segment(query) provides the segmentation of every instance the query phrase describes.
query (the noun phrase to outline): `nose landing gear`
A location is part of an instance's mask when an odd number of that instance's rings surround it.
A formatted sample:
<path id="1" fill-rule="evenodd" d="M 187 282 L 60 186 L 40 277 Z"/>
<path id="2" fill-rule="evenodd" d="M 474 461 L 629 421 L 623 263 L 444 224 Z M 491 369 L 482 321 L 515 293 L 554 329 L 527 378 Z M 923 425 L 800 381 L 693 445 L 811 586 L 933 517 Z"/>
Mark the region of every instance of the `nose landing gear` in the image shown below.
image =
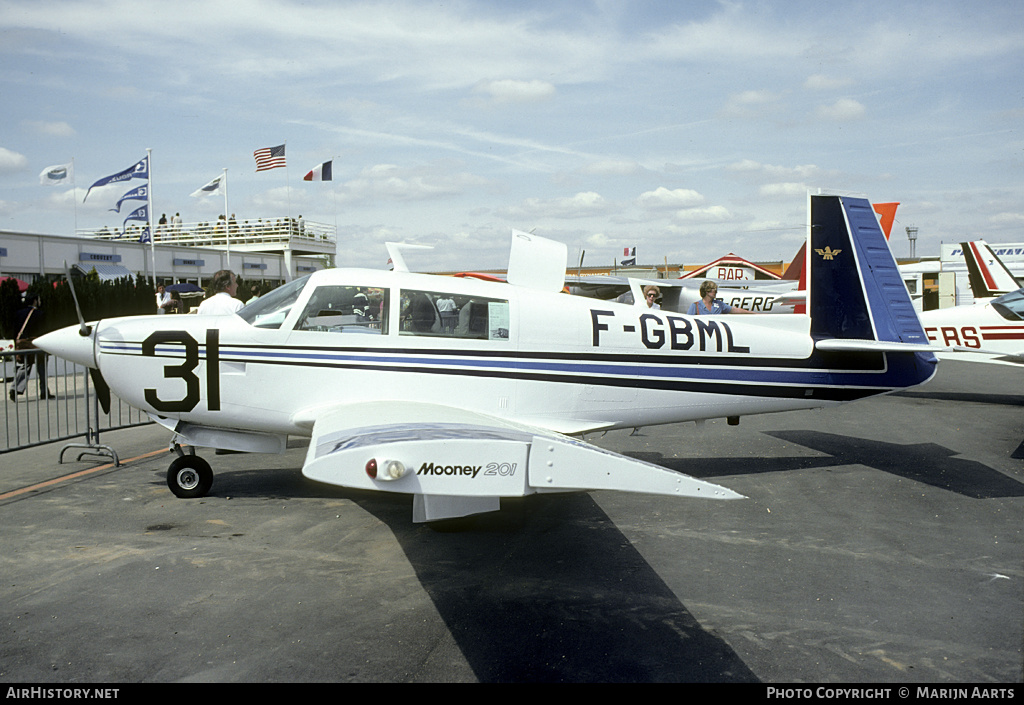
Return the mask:
<path id="1" fill-rule="evenodd" d="M 167 484 L 172 493 L 179 498 L 197 498 L 205 496 L 209 491 L 213 482 L 213 474 L 211 466 L 203 459 L 195 454 L 193 449 L 189 448 L 189 453 L 185 454 L 178 444 L 174 444 L 173 449 L 179 456 L 171 463 L 167 473 Z"/>

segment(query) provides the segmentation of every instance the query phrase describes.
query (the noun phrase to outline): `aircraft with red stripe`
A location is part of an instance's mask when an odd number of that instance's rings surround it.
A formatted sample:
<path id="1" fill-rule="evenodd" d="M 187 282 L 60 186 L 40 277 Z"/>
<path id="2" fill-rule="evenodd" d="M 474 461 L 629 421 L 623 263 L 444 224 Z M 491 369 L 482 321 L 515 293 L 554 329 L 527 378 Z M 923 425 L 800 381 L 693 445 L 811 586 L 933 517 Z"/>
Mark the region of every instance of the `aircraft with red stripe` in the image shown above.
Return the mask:
<path id="1" fill-rule="evenodd" d="M 937 353 L 942 358 L 1001 364 L 1024 365 L 1024 291 L 1010 271 L 984 240 L 961 243 L 968 270 L 968 276 L 975 302 L 970 304 L 921 312 L 920 318 L 928 339 L 948 350 Z"/>

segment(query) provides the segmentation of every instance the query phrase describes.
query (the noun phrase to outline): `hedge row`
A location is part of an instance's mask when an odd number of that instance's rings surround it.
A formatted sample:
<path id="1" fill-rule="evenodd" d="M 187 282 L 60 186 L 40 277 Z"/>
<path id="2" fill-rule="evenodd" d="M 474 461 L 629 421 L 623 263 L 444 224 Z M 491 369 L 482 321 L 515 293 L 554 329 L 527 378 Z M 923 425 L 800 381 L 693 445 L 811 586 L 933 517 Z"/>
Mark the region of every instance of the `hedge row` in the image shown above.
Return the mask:
<path id="1" fill-rule="evenodd" d="M 156 314 L 155 290 L 151 282 L 143 276 L 121 278 L 113 281 L 103 281 L 93 270 L 86 275 L 74 278 L 75 290 L 83 317 L 88 321 L 123 316 Z M 39 280 L 30 285 L 25 295 L 34 294 L 39 295 L 45 330 L 49 331 L 79 323 L 70 287 L 65 279 L 55 282 Z M 14 279 L 8 279 L 0 283 L 0 338 L 13 339 L 18 331 L 13 329 L 16 312 L 24 306 L 23 298 Z M 237 297 L 244 301 L 250 297 L 249 287 L 253 282 L 247 283 L 239 280 Z"/>

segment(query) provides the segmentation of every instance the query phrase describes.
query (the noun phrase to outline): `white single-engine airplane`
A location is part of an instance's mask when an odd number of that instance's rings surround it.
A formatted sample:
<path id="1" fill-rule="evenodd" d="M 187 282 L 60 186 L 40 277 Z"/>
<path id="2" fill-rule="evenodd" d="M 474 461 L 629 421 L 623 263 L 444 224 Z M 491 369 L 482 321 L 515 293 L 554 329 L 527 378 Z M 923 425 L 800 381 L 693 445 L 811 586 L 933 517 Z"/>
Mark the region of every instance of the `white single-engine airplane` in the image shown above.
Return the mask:
<path id="1" fill-rule="evenodd" d="M 943 358 L 948 357 L 967 361 L 1024 366 L 1024 292 L 1009 269 L 984 241 L 961 242 L 968 270 L 968 276 L 974 299 L 973 303 L 922 312 L 920 318 L 928 339 L 944 348 L 936 353 Z"/>
<path id="2" fill-rule="evenodd" d="M 807 265 L 810 300 L 807 315 L 692 316 L 563 294 L 567 254 L 565 245 L 514 230 L 507 283 L 383 270 L 331 269 L 291 282 L 231 315 L 126 317 L 73 326 L 38 338 L 39 348 L 95 369 L 120 398 L 146 411 L 189 446 L 255 452 L 283 452 L 289 434 L 311 438 L 302 471 L 308 478 L 340 486 L 412 494 L 414 521 L 430 521 L 498 510 L 500 498 L 538 493 L 606 489 L 722 499 L 741 497 L 732 491 L 670 470 L 606 451 L 572 438 L 587 432 L 828 406 L 918 385 L 933 377 L 936 362 L 869 201 L 862 198 L 812 193 L 809 197 Z M 213 474 L 207 462 L 175 445 L 179 455 L 168 470 L 168 485 L 177 496 L 198 497 L 210 490 Z"/>

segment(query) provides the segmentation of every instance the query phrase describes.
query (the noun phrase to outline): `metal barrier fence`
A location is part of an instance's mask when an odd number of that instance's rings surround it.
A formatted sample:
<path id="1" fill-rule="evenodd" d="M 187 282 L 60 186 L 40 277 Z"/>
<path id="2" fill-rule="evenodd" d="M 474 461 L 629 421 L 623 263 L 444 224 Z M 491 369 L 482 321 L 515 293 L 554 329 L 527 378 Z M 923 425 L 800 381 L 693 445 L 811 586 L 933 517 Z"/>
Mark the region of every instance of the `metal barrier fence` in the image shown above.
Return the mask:
<path id="1" fill-rule="evenodd" d="M 109 431 L 154 423 L 145 413 L 129 405 L 112 395 L 109 415 L 102 410 L 87 368 L 47 354 L 40 350 L 0 352 L 3 372 L 3 423 L 0 432 L 0 454 L 59 441 L 83 438 L 83 442 L 69 443 L 61 450 L 59 461 L 63 462 L 64 452 L 70 449 L 79 449 L 79 459 L 87 455 L 108 456 L 118 465 L 120 460 L 113 449 L 100 443 L 100 431 Z"/>

